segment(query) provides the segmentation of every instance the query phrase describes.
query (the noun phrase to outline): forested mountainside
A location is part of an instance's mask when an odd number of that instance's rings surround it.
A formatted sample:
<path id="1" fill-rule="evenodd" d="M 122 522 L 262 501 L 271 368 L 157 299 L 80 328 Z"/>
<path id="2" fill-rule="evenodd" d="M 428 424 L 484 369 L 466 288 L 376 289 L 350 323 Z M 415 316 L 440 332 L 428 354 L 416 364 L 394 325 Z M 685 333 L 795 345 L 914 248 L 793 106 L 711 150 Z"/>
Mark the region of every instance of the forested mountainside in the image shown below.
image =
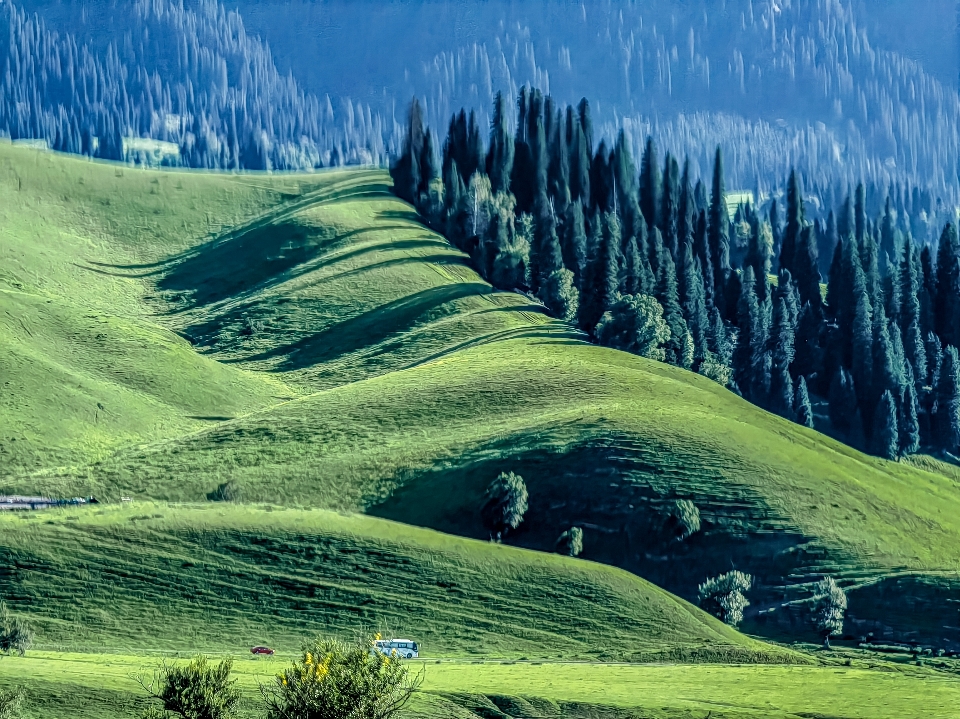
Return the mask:
<path id="1" fill-rule="evenodd" d="M 381 163 L 385 157 L 384 141 L 391 135 L 380 114 L 373 115 L 369 106 L 344 102 L 335 110 L 330 98 L 304 94 L 293 77 L 279 75 L 266 44 L 246 34 L 241 17 L 214 2 L 185 3 L 168 0 L 138 0 L 134 2 L 65 3 L 41 7 L 36 14 L 11 2 L 0 6 L 0 51 L 5 66 L 0 88 L 0 129 L 14 138 L 42 138 L 54 149 L 112 159 L 130 159 L 136 152 L 161 154 L 164 163 L 221 169 L 300 169 L 327 165 Z M 144 138 L 174 145 L 130 142 L 130 138 Z"/>
<path id="2" fill-rule="evenodd" d="M 801 173 L 814 215 L 820 206 L 834 206 L 857 181 L 886 191 L 890 183 L 919 188 L 930 215 L 959 202 L 960 107 L 955 84 L 943 84 L 949 62 L 936 62 L 936 76 L 896 49 L 917 53 L 886 27 L 900 17 L 920 27 L 956 25 L 943 0 L 918 10 L 887 0 L 877 17 L 844 0 L 660 0 L 654 3 L 488 3 L 465 7 L 457 3 L 291 2 L 280 8 L 275 0 L 141 0 L 135 1 L 21 0 L 3 5 L 2 22 L 10 26 L 0 46 L 6 66 L 0 128 L 16 137 L 41 137 L 57 148 L 115 158 L 124 156 L 123 136 L 169 141 L 179 147 L 179 163 L 215 168 L 282 169 L 384 161 L 399 146 L 398 124 L 412 94 L 423 98 L 426 121 L 440 127 L 462 106 L 475 108 L 482 126 L 496 91 L 515 98 L 522 84 L 536 85 L 564 104 L 591 96 L 598 133 L 612 139 L 622 125 L 638 147 L 649 133 L 661 147 L 690 158 L 695 173 L 707 176 L 716 144 L 725 147 L 730 186 L 780 195 L 792 166 Z M 953 44 L 936 54 L 956 58 Z M 894 48 L 878 45 L 868 27 Z"/>

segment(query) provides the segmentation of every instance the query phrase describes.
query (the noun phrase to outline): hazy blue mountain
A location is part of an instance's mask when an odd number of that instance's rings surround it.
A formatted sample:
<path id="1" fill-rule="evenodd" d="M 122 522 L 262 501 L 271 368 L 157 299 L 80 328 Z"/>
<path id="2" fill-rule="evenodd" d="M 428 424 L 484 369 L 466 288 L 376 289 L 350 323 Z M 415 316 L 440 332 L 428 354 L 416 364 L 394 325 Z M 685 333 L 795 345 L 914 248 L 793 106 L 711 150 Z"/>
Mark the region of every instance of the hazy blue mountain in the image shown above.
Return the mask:
<path id="1" fill-rule="evenodd" d="M 394 146 L 411 95 L 423 97 L 429 123 L 445 127 L 450 115 L 462 106 L 473 107 L 485 118 L 496 90 L 514 96 L 522 84 L 536 84 L 562 104 L 590 98 L 598 130 L 610 136 L 619 124 L 628 127 L 635 145 L 651 133 L 662 148 L 691 157 L 698 172 L 706 174 L 715 144 L 724 145 L 732 185 L 775 192 L 792 165 L 799 168 L 813 193 L 838 192 L 861 178 L 879 188 L 895 183 L 927 189 L 933 211 L 938 198 L 949 207 L 959 203 L 960 107 L 957 91 L 956 11 L 946 0 L 912 3 L 902 0 L 687 0 L 575 3 L 550 0 L 467 2 L 379 2 L 372 0 L 199 0 L 138 0 L 19 0 L 22 7 L 39 15 L 48 29 L 72 36 L 102 60 L 112 45 L 127 68 L 141 67 L 144 75 L 155 72 L 172 87 L 207 92 L 206 82 L 217 88 L 203 103 L 207 126 L 227 144 L 263 134 L 270 143 L 274 168 L 380 158 Z M 227 77 L 199 73 L 175 59 L 178 45 L 194 46 L 198 56 L 223 58 Z M 231 100 L 211 102 L 233 87 L 235 107 L 262 108 L 245 114 L 239 140 L 230 140 Z M 155 134 L 157 123 L 140 118 L 129 131 L 141 135 Z M 173 15 L 198 19 L 168 23 L 170 6 Z M 183 144 L 189 128 L 169 140 Z M 162 43 L 137 40 L 161 36 Z"/>

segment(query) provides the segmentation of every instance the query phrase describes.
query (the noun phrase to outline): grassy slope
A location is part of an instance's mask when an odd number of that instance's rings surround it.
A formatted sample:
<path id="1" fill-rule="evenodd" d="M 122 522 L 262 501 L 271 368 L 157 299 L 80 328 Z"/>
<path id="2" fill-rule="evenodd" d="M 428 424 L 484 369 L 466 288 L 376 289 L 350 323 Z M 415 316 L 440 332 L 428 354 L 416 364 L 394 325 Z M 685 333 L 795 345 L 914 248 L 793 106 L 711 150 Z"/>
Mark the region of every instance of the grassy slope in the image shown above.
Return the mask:
<path id="1" fill-rule="evenodd" d="M 689 658 L 797 660 L 801 657 L 749 639 L 670 594 L 622 570 L 588 562 L 455 537 L 374 518 L 326 512 L 210 503 L 196 507 L 140 503 L 27 515 L 0 515 L 0 553 L 9 561 L 1 575 L 7 599 L 28 615 L 40 632 L 42 646 L 127 651 L 150 649 L 235 652 L 261 642 L 283 651 L 295 651 L 304 635 L 316 633 L 348 634 L 363 629 L 420 639 L 425 656 L 470 655 L 622 659 Z"/>
<path id="2" fill-rule="evenodd" d="M 5 478 L 0 489 L 199 501 L 222 480 L 238 480 L 248 500 L 361 511 L 481 538 L 476 509 L 484 486 L 502 468 L 520 469 L 531 489 L 531 511 L 513 542 L 545 550 L 572 523 L 586 526 L 586 556 L 630 568 L 689 597 L 706 575 L 732 564 L 762 577 L 755 604 L 805 596 L 804 583 L 826 570 L 865 583 L 899 572 L 921 572 L 938 593 L 953 591 L 960 543 L 960 503 L 954 479 L 909 465 L 882 462 L 758 410 L 702 377 L 586 343 L 520 295 L 492 292 L 464 263 L 463 257 L 418 223 L 407 207 L 390 196 L 384 172 L 354 171 L 305 177 L 239 177 L 132 171 L 13 148 L 0 148 L 0 204 L 8 217 L 0 270 L 7 329 L 1 333 L 3 352 L 33 353 L 64 369 L 64 379 L 50 379 L 24 363 L 11 380 L 27 388 L 0 399 Z M 663 526 L 664 506 L 675 496 L 693 496 L 703 512 L 704 531 L 685 544 L 671 541 Z M 871 623 L 898 596 L 866 589 L 851 604 L 855 617 Z M 108 314 L 111 327 L 134 326 L 157 341 L 124 343 L 89 336 Z M 200 354 L 192 354 L 156 324 L 188 337 Z M 72 374 L 104 383 L 77 394 Z M 20 333 L 20 312 L 43 330 Z M 66 328 L 59 337 L 43 308 Z M 917 620 L 898 614 L 893 619 L 913 629 Z M 165 347 L 181 347 L 173 365 Z M 107 344 L 116 361 L 101 362 Z M 36 406 L 13 407 L 27 396 Z"/>

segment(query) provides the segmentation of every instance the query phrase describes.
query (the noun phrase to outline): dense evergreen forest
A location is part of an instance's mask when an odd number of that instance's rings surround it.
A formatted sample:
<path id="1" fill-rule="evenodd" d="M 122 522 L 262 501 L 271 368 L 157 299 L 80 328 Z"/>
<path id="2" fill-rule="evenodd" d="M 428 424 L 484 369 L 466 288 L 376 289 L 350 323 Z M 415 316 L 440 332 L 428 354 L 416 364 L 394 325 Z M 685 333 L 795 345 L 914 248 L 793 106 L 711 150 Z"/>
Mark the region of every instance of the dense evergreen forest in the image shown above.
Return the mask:
<path id="1" fill-rule="evenodd" d="M 501 94 L 496 97 L 487 141 L 474 112 L 454 114 L 443 142 L 425 125 L 421 103 L 413 100 L 402 150 L 391 168 L 398 196 L 416 205 L 428 224 L 470 255 L 479 272 L 499 289 L 523 291 L 538 298 L 554 316 L 576 323 L 597 342 L 700 372 L 774 413 L 837 436 L 852 445 L 891 460 L 923 450 L 956 453 L 960 444 L 960 244 L 955 224 L 947 222 L 936 245 L 915 242 L 905 218 L 913 208 L 910 196 L 892 187 L 878 215 L 870 214 L 864 184 L 858 184 L 824 220 L 808 218 L 800 174 L 790 173 L 785 201 L 760 214 L 749 202 L 728 212 L 723 153 L 716 147 L 712 175 L 706 183 L 692 173 L 689 161 L 666 154 L 661 163 L 654 140 L 648 139 L 636 167 L 629 136 L 622 130 L 613 144 L 596 140 L 589 102 L 563 107 L 538 90 L 522 87 L 516 111 Z"/>

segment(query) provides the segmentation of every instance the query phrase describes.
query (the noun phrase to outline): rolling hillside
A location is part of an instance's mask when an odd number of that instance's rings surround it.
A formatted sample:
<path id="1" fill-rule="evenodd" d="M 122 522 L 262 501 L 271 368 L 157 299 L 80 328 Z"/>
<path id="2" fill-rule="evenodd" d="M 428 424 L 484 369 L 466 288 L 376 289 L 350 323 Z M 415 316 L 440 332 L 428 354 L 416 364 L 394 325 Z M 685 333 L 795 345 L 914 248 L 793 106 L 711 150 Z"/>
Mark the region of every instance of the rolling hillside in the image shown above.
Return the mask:
<path id="1" fill-rule="evenodd" d="M 551 551 L 558 534 L 573 524 L 585 527 L 585 558 L 623 567 L 689 599 L 701 580 L 734 566 L 757 575 L 749 630 L 791 639 L 809 637 L 803 606 L 810 583 L 829 571 L 851 589 L 850 633 L 915 639 L 931 646 L 960 646 L 955 606 L 946 600 L 959 588 L 960 494 L 952 475 L 872 458 L 760 410 L 700 376 L 588 343 L 524 296 L 492 291 L 442 239 L 419 224 L 411 209 L 391 196 L 386 172 L 361 170 L 295 176 L 219 175 L 137 171 L 0 145 L 0 357 L 12 370 L 0 397 L 0 491 L 201 503 L 221 482 L 234 481 L 245 502 L 358 512 L 485 540 L 477 511 L 485 485 L 503 468 L 522 473 L 530 488 L 530 513 L 510 544 Z M 701 510 L 705 529 L 684 543 L 676 542 L 666 524 L 669 501 L 691 497 Z M 25 574 L 0 578 L 0 592 L 28 604 Z M 6 541 L 10 557 L 25 551 Z"/>

